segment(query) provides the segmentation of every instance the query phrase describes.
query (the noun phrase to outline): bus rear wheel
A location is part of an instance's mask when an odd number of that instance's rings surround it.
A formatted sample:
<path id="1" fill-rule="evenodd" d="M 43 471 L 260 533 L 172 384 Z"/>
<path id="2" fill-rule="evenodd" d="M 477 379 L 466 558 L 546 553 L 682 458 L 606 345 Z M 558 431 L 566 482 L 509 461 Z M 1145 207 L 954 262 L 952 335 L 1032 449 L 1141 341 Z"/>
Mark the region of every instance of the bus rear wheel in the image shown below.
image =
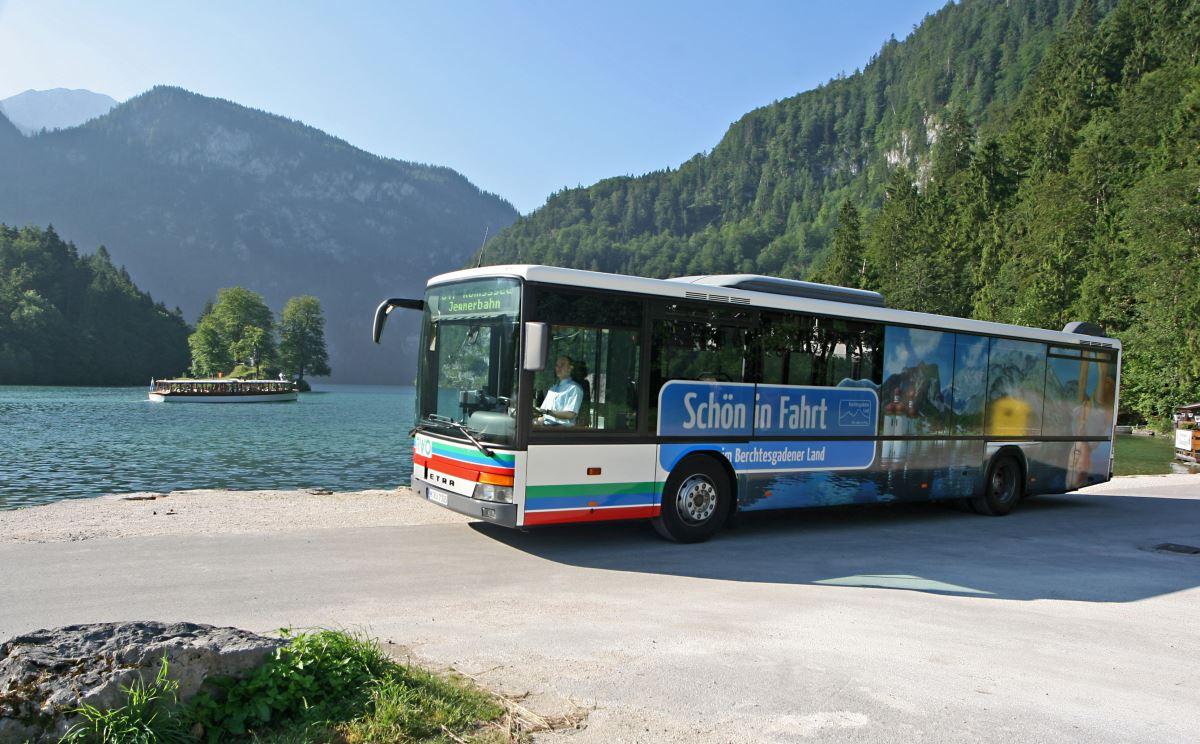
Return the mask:
<path id="1" fill-rule="evenodd" d="M 1012 455 L 1000 455 L 993 460 L 987 472 L 983 495 L 971 499 L 970 504 L 977 513 L 992 516 L 1002 516 L 1008 514 L 1020 499 L 1023 493 L 1021 467 Z"/>
<path id="2" fill-rule="evenodd" d="M 652 520 L 656 531 L 666 539 L 682 543 L 693 543 L 708 540 L 722 527 L 728 517 L 732 496 L 732 486 L 724 469 L 709 457 L 690 457 L 681 462 L 673 469 L 664 486 L 660 516 Z"/>

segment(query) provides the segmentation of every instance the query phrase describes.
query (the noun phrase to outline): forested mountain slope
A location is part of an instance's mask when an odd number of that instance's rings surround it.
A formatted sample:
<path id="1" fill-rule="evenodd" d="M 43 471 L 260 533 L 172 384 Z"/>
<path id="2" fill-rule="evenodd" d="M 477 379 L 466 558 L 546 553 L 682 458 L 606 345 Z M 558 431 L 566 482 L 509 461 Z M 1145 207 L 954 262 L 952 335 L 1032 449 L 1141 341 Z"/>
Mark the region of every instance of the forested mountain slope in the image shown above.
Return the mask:
<path id="1" fill-rule="evenodd" d="M 396 349 L 380 350 L 369 344 L 367 329 L 374 305 L 384 297 L 420 291 L 427 276 L 460 266 L 479 245 L 486 228 L 494 235 L 518 216 L 509 203 L 480 190 L 453 170 L 377 157 L 311 127 L 281 117 L 174 88 L 159 87 L 116 107 L 109 114 L 75 128 L 21 138 L 7 121 L 0 121 L 0 222 L 54 226 L 61 235 L 82 246 L 107 245 L 116 263 L 125 265 L 136 284 L 172 306 L 178 305 L 193 320 L 218 288 L 239 285 L 259 292 L 276 308 L 292 295 L 318 295 L 326 311 L 331 363 L 341 381 L 400 382 Z"/>
<path id="2" fill-rule="evenodd" d="M 1051 6 L 1034 2 L 985 3 L 967 1 L 941 10 L 901 45 L 890 44 L 863 73 L 753 113 L 736 125 L 712 154 L 694 159 L 677 171 L 611 181 L 558 194 L 544 208 L 505 231 L 488 249 L 488 260 L 524 260 L 654 275 L 744 271 L 776 273 L 880 290 L 894 307 L 1056 328 L 1074 319 L 1100 322 L 1126 343 L 1121 410 L 1160 421 L 1179 403 L 1200 400 L 1200 0 L 1127 0 Z M 990 86 L 966 83 L 979 49 L 990 48 L 984 29 L 1008 29 L 992 52 L 1030 61 L 1030 66 Z M 629 230 L 650 196 L 650 214 L 696 216 L 700 205 L 714 210 L 696 230 Z M 835 92 L 862 88 L 870 79 L 886 104 L 887 115 L 851 115 L 857 95 L 839 98 Z M 901 58 L 908 64 L 902 77 L 876 76 L 875 66 L 896 66 Z M 810 124 L 786 124 L 803 110 Z M 1012 25 L 1013 15 L 1042 25 Z"/>
<path id="3" fill-rule="evenodd" d="M 904 41 L 889 40 L 862 71 L 751 112 L 730 127 L 723 139 L 709 154 L 698 155 L 674 170 L 605 180 L 593 186 L 562 191 L 487 245 L 486 263 L 535 262 L 655 276 L 744 271 L 804 277 L 827 244 L 841 201 L 849 199 L 861 205 L 878 206 L 892 170 L 901 164 L 923 175 L 948 105 L 959 109 L 973 125 L 1002 129 L 1016 99 L 1047 47 L 1078 5 L 1077 0 L 965 0 L 931 15 Z"/>
<path id="4" fill-rule="evenodd" d="M 65 242 L 51 229 L 25 228 L 20 230 L 0 224 L 0 384 L 131 385 L 148 383 L 151 377 L 180 373 L 188 367 L 187 326 L 176 310 L 172 312 L 136 287 L 125 270 L 116 268 L 103 246 L 91 255 L 80 256 L 74 245 Z"/>
<path id="5" fill-rule="evenodd" d="M 860 230 L 838 226 L 832 252 L 816 278 L 877 289 L 898 307 L 1055 329 L 1072 320 L 1098 321 L 1125 343 L 1121 409 L 1148 419 L 1165 420 L 1175 405 L 1200 399 L 1200 0 L 1123 0 L 1105 17 L 1083 4 L 1050 50 L 1018 100 L 1010 123 L 993 138 L 977 134 L 966 117 L 952 111 L 934 149 L 930 170 L 924 180 L 902 167 L 893 172 L 881 210 Z M 842 210 L 847 225 L 856 224 L 858 215 L 849 201 Z"/>

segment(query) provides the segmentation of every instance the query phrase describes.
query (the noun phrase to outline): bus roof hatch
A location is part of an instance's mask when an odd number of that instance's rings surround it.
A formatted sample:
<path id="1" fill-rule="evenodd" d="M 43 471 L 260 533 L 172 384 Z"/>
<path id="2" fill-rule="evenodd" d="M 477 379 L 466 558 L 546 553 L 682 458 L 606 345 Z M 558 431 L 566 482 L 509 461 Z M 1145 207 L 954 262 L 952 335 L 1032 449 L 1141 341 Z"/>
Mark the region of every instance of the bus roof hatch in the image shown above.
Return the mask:
<path id="1" fill-rule="evenodd" d="M 761 275 L 739 274 L 735 275 L 716 275 L 681 277 L 672 280 L 702 285 L 741 289 L 751 291 L 877 307 L 887 307 L 884 297 L 878 292 L 805 281 L 786 279 Z"/>

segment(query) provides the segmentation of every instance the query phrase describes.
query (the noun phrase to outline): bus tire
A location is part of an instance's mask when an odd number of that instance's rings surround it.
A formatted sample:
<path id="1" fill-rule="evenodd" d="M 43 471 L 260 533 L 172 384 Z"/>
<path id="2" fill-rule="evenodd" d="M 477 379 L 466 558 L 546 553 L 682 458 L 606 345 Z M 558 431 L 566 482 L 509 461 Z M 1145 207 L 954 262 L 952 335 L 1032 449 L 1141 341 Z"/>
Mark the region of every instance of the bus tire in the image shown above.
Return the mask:
<path id="1" fill-rule="evenodd" d="M 682 543 L 695 543 L 710 539 L 722 526 L 728 517 L 732 500 L 732 486 L 724 469 L 710 457 L 694 456 L 684 459 L 673 469 L 664 486 L 660 516 L 651 520 L 657 532 L 666 539 Z"/>
<path id="2" fill-rule="evenodd" d="M 1023 489 L 1022 467 L 1013 455 L 1001 454 L 994 458 L 989 466 L 984 483 L 983 494 L 970 500 L 971 507 L 979 514 L 991 516 L 1002 516 L 1008 514 L 1022 497 Z"/>

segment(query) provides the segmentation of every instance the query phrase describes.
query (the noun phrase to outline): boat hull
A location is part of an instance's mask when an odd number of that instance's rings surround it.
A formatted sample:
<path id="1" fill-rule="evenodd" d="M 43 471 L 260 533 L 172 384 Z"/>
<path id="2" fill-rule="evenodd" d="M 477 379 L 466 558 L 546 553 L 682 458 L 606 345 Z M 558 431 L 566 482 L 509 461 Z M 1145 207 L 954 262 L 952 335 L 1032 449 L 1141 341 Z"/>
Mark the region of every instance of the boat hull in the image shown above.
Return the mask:
<path id="1" fill-rule="evenodd" d="M 178 403 L 267 403 L 298 401 L 298 392 L 236 394 L 228 395 L 212 394 L 208 395 L 200 394 L 162 393 L 149 392 L 149 400 L 153 402 Z"/>

